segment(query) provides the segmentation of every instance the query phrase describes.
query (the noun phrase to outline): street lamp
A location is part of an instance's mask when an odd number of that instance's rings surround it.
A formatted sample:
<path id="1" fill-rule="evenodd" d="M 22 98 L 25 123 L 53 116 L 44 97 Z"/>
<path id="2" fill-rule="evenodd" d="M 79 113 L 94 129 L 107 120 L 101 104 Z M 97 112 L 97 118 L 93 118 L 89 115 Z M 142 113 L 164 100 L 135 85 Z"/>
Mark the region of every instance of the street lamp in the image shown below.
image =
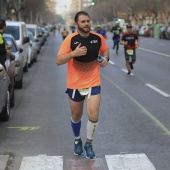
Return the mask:
<path id="1" fill-rule="evenodd" d="M 160 5 L 160 0 L 157 0 L 157 24 L 159 21 L 159 17 Z"/>

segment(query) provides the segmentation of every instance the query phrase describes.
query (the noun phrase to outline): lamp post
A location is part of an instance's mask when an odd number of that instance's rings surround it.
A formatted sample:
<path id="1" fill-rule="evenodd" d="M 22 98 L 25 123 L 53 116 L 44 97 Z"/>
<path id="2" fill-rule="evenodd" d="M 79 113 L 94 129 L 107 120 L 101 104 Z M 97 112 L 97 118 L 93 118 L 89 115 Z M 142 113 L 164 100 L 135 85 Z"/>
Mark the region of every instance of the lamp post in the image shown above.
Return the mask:
<path id="1" fill-rule="evenodd" d="M 157 23 L 159 23 L 160 11 L 160 0 L 157 0 Z"/>

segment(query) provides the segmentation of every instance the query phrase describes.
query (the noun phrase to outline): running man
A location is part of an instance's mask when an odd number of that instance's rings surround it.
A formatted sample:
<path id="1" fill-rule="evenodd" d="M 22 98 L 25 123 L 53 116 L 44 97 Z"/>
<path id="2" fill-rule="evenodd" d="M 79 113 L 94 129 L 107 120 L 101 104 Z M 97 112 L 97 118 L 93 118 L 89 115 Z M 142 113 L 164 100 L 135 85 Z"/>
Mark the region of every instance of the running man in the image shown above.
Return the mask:
<path id="1" fill-rule="evenodd" d="M 139 44 L 139 38 L 137 34 L 133 32 L 132 31 L 132 27 L 129 23 L 126 28 L 127 28 L 127 32 L 124 33 L 121 38 L 120 43 L 120 44 L 124 45 L 124 51 L 125 55 L 126 65 L 128 72 L 128 74 L 131 74 L 131 70 L 133 70 L 133 64 L 135 63 L 136 59 L 136 48 L 138 48 Z"/>
<path id="2" fill-rule="evenodd" d="M 69 32 L 65 27 L 64 28 L 61 33 L 63 38 L 63 40 L 68 36 Z"/>
<path id="3" fill-rule="evenodd" d="M 104 38 L 107 39 L 106 31 L 99 25 L 98 24 L 96 29 L 98 29 L 95 31 L 99 34 L 103 35 Z"/>
<path id="4" fill-rule="evenodd" d="M 114 46 L 113 44 L 113 48 L 114 50 L 116 46 L 116 52 L 118 55 L 119 45 L 120 39 L 120 35 L 122 32 L 122 30 L 120 26 L 119 25 L 119 21 L 116 21 L 116 25 L 111 29 L 112 34 L 113 32 L 113 39 L 112 37 L 113 41 Z"/>
<path id="5" fill-rule="evenodd" d="M 94 32 L 90 31 L 90 18 L 88 14 L 84 11 L 79 11 L 75 16 L 75 24 L 77 31 L 67 36 L 62 43 L 57 56 L 56 61 L 56 65 L 62 65 L 68 63 L 67 78 L 67 88 L 66 92 L 69 97 L 69 101 L 71 112 L 71 125 L 75 139 L 74 146 L 74 155 L 81 155 L 84 153 L 87 159 L 91 159 L 95 158 L 95 154 L 93 150 L 92 143 L 96 130 L 98 126 L 99 113 L 99 109 L 101 94 L 100 66 L 107 66 L 109 59 L 109 50 L 106 44 L 105 40 L 103 36 Z M 83 144 L 81 138 L 80 132 L 81 126 L 81 119 L 83 112 L 84 100 L 86 103 L 86 108 L 88 116 L 87 127 L 87 137 L 83 150 Z M 99 52 L 103 57 L 103 61 L 99 64 L 98 59 Z"/>

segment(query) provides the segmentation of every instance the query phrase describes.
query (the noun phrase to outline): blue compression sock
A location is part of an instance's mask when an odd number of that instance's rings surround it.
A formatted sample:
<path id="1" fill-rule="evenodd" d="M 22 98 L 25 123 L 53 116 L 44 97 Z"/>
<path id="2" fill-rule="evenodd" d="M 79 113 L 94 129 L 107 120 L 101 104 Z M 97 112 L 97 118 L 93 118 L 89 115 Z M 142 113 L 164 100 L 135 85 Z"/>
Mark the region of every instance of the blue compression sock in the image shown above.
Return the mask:
<path id="1" fill-rule="evenodd" d="M 74 122 L 71 117 L 71 124 L 72 128 L 75 138 L 76 139 L 80 139 L 80 134 L 81 122 L 81 118 L 78 122 Z"/>

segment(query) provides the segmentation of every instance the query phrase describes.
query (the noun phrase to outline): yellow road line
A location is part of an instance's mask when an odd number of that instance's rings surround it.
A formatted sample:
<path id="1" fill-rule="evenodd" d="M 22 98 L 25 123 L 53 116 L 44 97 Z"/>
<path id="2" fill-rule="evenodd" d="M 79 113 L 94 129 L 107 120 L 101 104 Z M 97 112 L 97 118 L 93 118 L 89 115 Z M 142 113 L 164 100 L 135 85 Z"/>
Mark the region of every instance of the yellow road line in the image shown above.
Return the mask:
<path id="1" fill-rule="evenodd" d="M 31 131 L 40 129 L 40 126 L 23 126 L 19 127 L 15 126 L 17 127 L 14 126 L 13 127 L 9 127 L 7 128 L 14 129 L 20 129 L 18 130 L 23 131 L 30 130 Z"/>

